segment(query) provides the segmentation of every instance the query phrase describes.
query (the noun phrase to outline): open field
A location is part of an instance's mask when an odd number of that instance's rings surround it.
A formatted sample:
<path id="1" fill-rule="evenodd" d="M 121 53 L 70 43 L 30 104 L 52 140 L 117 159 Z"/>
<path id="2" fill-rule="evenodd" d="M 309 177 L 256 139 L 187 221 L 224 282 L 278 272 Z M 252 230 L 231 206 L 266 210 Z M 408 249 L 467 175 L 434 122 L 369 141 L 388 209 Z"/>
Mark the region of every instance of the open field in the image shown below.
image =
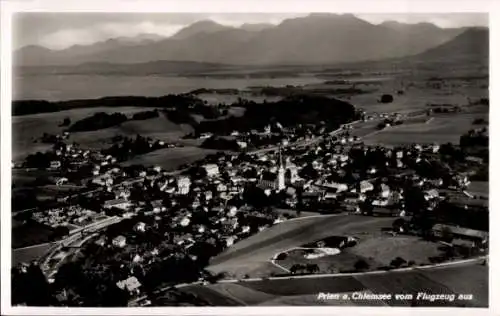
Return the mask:
<path id="1" fill-rule="evenodd" d="M 181 289 L 194 294 L 209 290 L 213 293 L 208 299 L 209 303 L 215 306 L 256 305 L 276 306 L 289 305 L 327 305 L 340 306 L 344 305 L 365 306 L 381 306 L 385 305 L 394 306 L 449 306 L 488 307 L 488 267 L 475 263 L 464 263 L 450 266 L 437 267 L 428 269 L 415 269 L 408 271 L 393 271 L 371 274 L 342 275 L 313 277 L 302 277 L 286 279 L 276 279 L 257 281 L 242 281 L 235 283 L 223 283 L 204 286 L 198 285 L 192 285 Z M 412 294 L 415 298 L 418 292 L 425 292 L 429 294 L 473 294 L 473 300 L 456 300 L 436 301 L 432 302 L 427 300 L 398 300 L 394 299 L 386 300 L 352 300 L 346 301 L 341 299 L 323 300 L 316 300 L 319 292 L 328 293 L 346 293 L 361 292 L 379 294 Z M 225 303 L 229 300 L 230 304 Z"/>
<path id="2" fill-rule="evenodd" d="M 64 111 L 49 113 L 44 113 L 21 116 L 16 116 L 12 118 L 13 141 L 13 159 L 18 160 L 31 153 L 38 151 L 45 151 L 51 148 L 51 144 L 34 143 L 34 140 L 39 139 L 44 133 L 53 134 L 61 134 L 63 130 L 68 128 L 59 126 L 62 121 L 68 116 L 73 123 L 77 121 L 92 115 L 98 112 L 104 112 L 109 113 L 120 112 L 128 116 L 130 116 L 137 112 L 151 110 L 151 108 L 131 107 L 107 107 L 81 108 Z M 90 132 L 85 132 L 75 133 L 70 136 L 70 141 L 74 141 L 79 143 L 85 147 L 91 147 L 105 143 L 112 137 L 116 135 L 134 135 L 138 133 L 142 134 L 146 136 L 156 137 L 165 133 L 178 132 L 183 132 L 182 128 L 168 121 L 163 115 L 158 118 L 145 121 L 130 121 L 126 122 L 121 126 Z"/>
<path id="3" fill-rule="evenodd" d="M 316 264 L 319 269 L 319 273 L 332 273 L 347 272 L 355 270 L 355 263 L 359 260 L 365 261 L 369 266 L 368 270 L 377 270 L 381 268 L 390 266 L 391 261 L 397 257 L 401 257 L 407 261 L 413 261 L 419 264 L 431 264 L 427 258 L 442 255 L 440 244 L 422 240 L 420 238 L 412 236 L 394 236 L 381 233 L 372 233 L 368 236 L 360 236 L 356 245 L 342 249 L 341 253 L 312 259 L 305 258 L 307 250 L 299 248 L 292 249 L 286 252 L 287 256 L 284 260 L 276 260 L 277 264 L 289 270 L 294 264 Z M 326 244 L 325 247 L 337 247 L 334 245 L 330 245 Z M 301 246 L 308 248 L 308 245 Z"/>
<path id="4" fill-rule="evenodd" d="M 393 259 L 397 257 L 401 257 L 407 261 L 414 261 L 418 264 L 429 264 L 428 257 L 437 256 L 441 255 L 442 251 L 439 248 L 440 244 L 435 243 L 423 240 L 418 237 L 412 236 L 400 236 L 380 235 L 362 239 L 356 246 L 346 249 L 347 252 L 368 258 L 372 258 L 380 264 L 386 266 L 388 266 Z"/>
<path id="5" fill-rule="evenodd" d="M 53 230 L 51 227 L 41 224 L 34 222 L 28 222 L 30 223 L 20 224 L 12 227 L 12 248 L 14 249 L 34 245 L 36 244 L 49 242 L 49 236 L 52 234 Z"/>
<path id="6" fill-rule="evenodd" d="M 324 216 L 308 218 L 286 222 L 277 225 L 239 242 L 212 260 L 211 265 L 208 269 L 214 272 L 226 272 L 230 275 L 239 276 L 241 277 L 247 274 L 252 277 L 251 273 L 258 267 L 266 263 L 278 253 L 306 243 L 312 242 L 333 235 L 379 232 L 381 228 L 390 226 L 394 219 L 344 215 L 338 216 Z"/>
<path id="7" fill-rule="evenodd" d="M 487 198 L 489 195 L 489 182 L 485 181 L 472 181 L 469 185 L 467 189 L 468 192 L 474 195 L 486 196 Z"/>
<path id="8" fill-rule="evenodd" d="M 169 142 L 174 142 L 193 130 L 188 125 L 178 125 L 173 123 L 162 115 L 158 117 L 146 120 L 137 120 L 124 122 L 121 125 L 105 129 L 93 131 L 73 133 L 70 137 L 70 139 L 82 145 L 82 147 L 89 148 L 100 148 L 108 146 L 112 143 L 111 139 L 116 136 L 121 136 L 134 138 L 138 134 L 145 137 L 150 137 L 156 140 L 161 140 Z"/>
<path id="9" fill-rule="evenodd" d="M 34 260 L 37 260 L 47 253 L 49 249 L 56 243 L 51 242 L 18 249 L 12 249 L 12 266 L 16 265 L 23 262 L 28 263 Z"/>
<path id="10" fill-rule="evenodd" d="M 455 144 L 459 144 L 460 136 L 468 132 L 471 129 L 478 127 L 471 123 L 475 118 L 482 117 L 487 119 L 488 113 L 477 114 L 461 113 L 456 114 L 438 115 L 426 123 L 405 124 L 387 128 L 379 132 L 371 134 L 364 139 L 365 143 L 370 144 L 382 144 L 392 146 L 399 145 L 403 145 L 411 143 L 439 143 L 441 144 L 450 142 Z"/>
<path id="11" fill-rule="evenodd" d="M 126 165 L 141 164 L 145 166 L 160 166 L 166 170 L 174 170 L 184 164 L 188 164 L 201 159 L 208 155 L 218 151 L 196 147 L 189 147 L 166 148 L 135 157 L 122 165 Z"/>

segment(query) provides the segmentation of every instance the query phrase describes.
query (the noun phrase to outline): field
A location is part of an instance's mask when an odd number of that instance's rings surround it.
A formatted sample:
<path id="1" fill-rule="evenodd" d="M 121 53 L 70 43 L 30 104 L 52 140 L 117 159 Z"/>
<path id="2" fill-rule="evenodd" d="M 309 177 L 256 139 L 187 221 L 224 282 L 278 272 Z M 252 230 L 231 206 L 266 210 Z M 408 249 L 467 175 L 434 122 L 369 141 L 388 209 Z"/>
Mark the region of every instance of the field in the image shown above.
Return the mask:
<path id="1" fill-rule="evenodd" d="M 215 150 L 205 149 L 197 147 L 186 146 L 186 147 L 167 148 L 159 150 L 146 154 L 138 156 L 122 164 L 127 165 L 141 164 L 145 166 L 160 166 L 166 170 L 176 170 L 180 165 L 188 164 L 201 159 L 212 153 L 216 152 Z"/>
<path id="2" fill-rule="evenodd" d="M 242 281 L 234 283 L 223 283 L 204 286 L 193 285 L 182 288 L 183 291 L 195 294 L 202 294 L 210 292 L 211 296 L 203 296 L 214 306 L 233 306 L 237 305 L 260 306 L 281 306 L 285 305 L 300 306 L 310 305 L 359 306 L 444 306 L 488 307 L 488 267 L 475 263 L 465 263 L 450 266 L 427 269 L 416 269 L 408 271 L 394 271 L 372 274 L 345 275 L 340 276 L 304 277 L 289 279 L 274 279 L 258 281 Z M 429 294 L 473 294 L 473 300 L 456 300 L 436 301 L 432 302 L 428 300 L 397 300 L 393 297 L 389 300 L 344 300 L 340 299 L 324 300 L 317 300 L 319 292 L 328 293 L 345 293 L 350 295 L 354 292 L 359 292 L 379 294 L 390 293 L 412 294 L 415 298 L 418 292 L 425 292 Z"/>
<path id="3" fill-rule="evenodd" d="M 488 197 L 489 195 L 489 182 L 485 181 L 472 181 L 469 185 L 467 190 L 470 194 L 484 196 Z"/>
<path id="4" fill-rule="evenodd" d="M 12 233 L 12 248 L 14 249 L 29 246 L 36 244 L 49 242 L 49 237 L 53 230 L 51 227 L 41 224 L 34 222 L 27 223 L 16 225 L 15 226 L 13 222 Z"/>
<path id="5" fill-rule="evenodd" d="M 108 107 L 82 108 L 51 113 L 45 113 L 22 116 L 16 116 L 12 118 L 13 138 L 13 159 L 18 160 L 31 153 L 38 151 L 45 151 L 51 148 L 51 144 L 34 143 L 34 141 L 40 138 L 44 133 L 53 134 L 61 134 L 66 127 L 59 127 L 60 123 L 68 116 L 73 122 L 90 116 L 97 112 L 104 112 L 108 113 L 119 112 L 129 116 L 137 112 L 145 111 L 152 109 L 135 107 Z M 91 132 L 83 132 L 75 133 L 70 136 L 70 141 L 74 141 L 80 144 L 84 147 L 102 147 L 103 144 L 108 143 L 113 136 L 117 135 L 130 136 L 134 136 L 139 133 L 144 136 L 166 139 L 171 138 L 177 138 L 185 133 L 182 127 L 172 123 L 162 116 L 161 117 L 145 121 L 130 121 L 126 122 L 120 126 Z"/>
<path id="6" fill-rule="evenodd" d="M 37 260 L 44 256 L 55 243 L 46 243 L 42 244 L 29 247 L 18 249 L 12 249 L 12 267 L 22 262 L 27 263 L 31 262 L 33 260 Z"/>
<path id="7" fill-rule="evenodd" d="M 416 123 L 407 125 L 405 124 L 387 128 L 383 130 L 372 134 L 364 138 L 365 143 L 370 144 L 381 144 L 390 146 L 403 145 L 413 143 L 426 143 L 428 144 L 437 143 L 441 144 L 450 142 L 455 144 L 459 144 L 460 136 L 468 132 L 471 129 L 478 127 L 472 124 L 473 120 L 478 117 L 487 118 L 487 113 L 479 113 L 475 114 L 467 113 L 459 113 L 457 114 L 438 115 L 425 123 Z"/>
<path id="8" fill-rule="evenodd" d="M 352 234 L 378 232 L 381 228 L 390 226 L 393 222 L 393 218 L 379 218 L 358 216 L 342 215 L 337 216 L 333 215 L 308 218 L 281 223 L 237 243 L 212 260 L 211 265 L 208 269 L 214 272 L 226 272 L 229 276 L 242 277 L 246 275 L 252 277 L 253 273 L 263 274 L 263 270 L 269 271 L 269 261 L 277 253 L 286 250 L 333 235 Z"/>
<path id="9" fill-rule="evenodd" d="M 442 255 L 441 251 L 438 244 L 422 240 L 417 237 L 409 236 L 394 236 L 381 233 L 372 233 L 368 236 L 360 235 L 358 241 L 355 246 L 342 249 L 340 254 L 333 255 L 329 255 L 318 258 L 308 259 L 303 256 L 308 252 L 304 249 L 296 248 L 286 252 L 287 256 L 284 260 L 275 260 L 277 264 L 289 270 L 295 264 L 317 264 L 319 269 L 318 273 L 336 273 L 353 271 L 355 263 L 359 260 L 363 260 L 369 264 L 368 270 L 377 270 L 383 267 L 390 266 L 391 261 L 397 257 L 401 257 L 407 261 L 413 261 L 417 264 L 430 264 L 427 258 Z M 301 247 L 309 248 L 315 245 L 302 245 Z M 326 244 L 326 247 L 336 247 L 338 246 Z"/>

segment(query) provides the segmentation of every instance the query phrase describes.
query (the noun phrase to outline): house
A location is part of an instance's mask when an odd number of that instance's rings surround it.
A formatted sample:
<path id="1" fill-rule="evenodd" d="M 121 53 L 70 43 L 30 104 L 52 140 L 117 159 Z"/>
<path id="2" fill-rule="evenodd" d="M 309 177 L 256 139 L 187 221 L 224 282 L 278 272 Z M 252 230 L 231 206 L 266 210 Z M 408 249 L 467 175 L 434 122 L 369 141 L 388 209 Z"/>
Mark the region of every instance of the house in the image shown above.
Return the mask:
<path id="1" fill-rule="evenodd" d="M 51 161 L 50 164 L 50 169 L 59 169 L 61 166 L 61 161 Z"/>
<path id="2" fill-rule="evenodd" d="M 248 145 L 247 142 L 243 141 L 238 141 L 236 142 L 238 146 L 240 149 L 244 149 L 247 148 Z"/>
<path id="3" fill-rule="evenodd" d="M 119 235 L 112 240 L 112 244 L 113 246 L 122 248 L 125 247 L 126 243 L 126 238 L 124 236 L 120 235 Z"/>
<path id="4" fill-rule="evenodd" d="M 217 186 L 217 192 L 226 192 L 228 188 L 226 187 L 228 186 L 222 183 L 219 183 Z"/>
<path id="5" fill-rule="evenodd" d="M 118 208 L 124 210 L 128 210 L 132 205 L 132 203 L 123 198 L 118 198 L 120 199 L 117 199 L 105 201 L 103 207 L 106 209 L 114 208 Z"/>
<path id="6" fill-rule="evenodd" d="M 472 156 L 467 156 L 465 159 L 466 161 L 470 163 L 479 165 L 483 164 L 483 159 L 478 157 Z"/>
<path id="7" fill-rule="evenodd" d="M 333 189 L 338 193 L 341 192 L 349 190 L 347 184 L 334 182 L 326 182 L 322 185 L 328 188 Z"/>
<path id="8" fill-rule="evenodd" d="M 372 202 L 372 205 L 376 207 L 379 206 L 377 207 L 383 206 L 387 206 L 389 203 L 390 202 L 386 199 L 377 199 Z"/>
<path id="9" fill-rule="evenodd" d="M 177 183 L 178 193 L 184 195 L 189 193 L 191 182 L 189 177 L 180 177 L 177 179 Z"/>
<path id="10" fill-rule="evenodd" d="M 218 175 L 219 173 L 219 167 L 215 164 L 207 164 L 203 166 L 203 168 L 205 171 L 208 177 L 212 177 Z"/>
<path id="11" fill-rule="evenodd" d="M 54 181 L 57 186 L 60 186 L 68 182 L 68 179 L 65 177 L 59 177 L 61 178 L 57 178 L 53 179 L 56 181 Z"/>
<path id="12" fill-rule="evenodd" d="M 360 184 L 360 192 L 363 193 L 367 192 L 368 191 L 372 191 L 374 188 L 373 184 L 365 180 L 362 180 Z"/>
<path id="13" fill-rule="evenodd" d="M 390 193 L 390 189 L 388 185 L 384 184 L 382 184 L 381 187 L 381 191 L 380 195 L 381 197 L 386 199 L 389 198 Z"/>
<path id="14" fill-rule="evenodd" d="M 426 200 L 430 200 L 434 199 L 439 198 L 439 193 L 436 189 L 432 189 L 424 192 L 424 196 Z"/>
<path id="15" fill-rule="evenodd" d="M 134 226 L 134 230 L 137 232 L 145 232 L 146 224 L 143 222 L 139 222 Z"/>
<path id="16" fill-rule="evenodd" d="M 122 198 L 127 199 L 129 198 L 131 193 L 130 190 L 122 188 L 114 191 L 115 197 L 117 199 Z"/>
<path id="17" fill-rule="evenodd" d="M 133 277 L 130 277 L 125 280 L 120 281 L 115 284 L 122 290 L 126 290 L 130 293 L 134 293 L 137 294 L 139 293 L 139 289 L 141 285 L 137 278 L 135 276 L 131 276 Z"/>

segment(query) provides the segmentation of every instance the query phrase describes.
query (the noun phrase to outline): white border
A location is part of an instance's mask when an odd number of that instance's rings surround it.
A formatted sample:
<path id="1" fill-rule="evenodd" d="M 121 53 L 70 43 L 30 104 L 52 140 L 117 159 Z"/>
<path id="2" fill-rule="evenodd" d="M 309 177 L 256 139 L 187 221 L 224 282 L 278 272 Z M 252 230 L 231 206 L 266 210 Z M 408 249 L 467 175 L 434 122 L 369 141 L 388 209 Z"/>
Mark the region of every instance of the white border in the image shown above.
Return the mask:
<path id="1" fill-rule="evenodd" d="M 227 315 L 273 315 L 277 314 L 302 315 L 333 315 L 337 313 L 353 315 L 415 315 L 428 312 L 433 315 L 486 315 L 499 314 L 499 302 L 493 298 L 498 297 L 497 286 L 500 282 L 497 271 L 494 266 L 498 258 L 499 235 L 494 228 L 498 222 L 498 215 L 495 206 L 500 204 L 495 194 L 490 194 L 490 221 L 491 225 L 490 276 L 490 309 L 414 308 L 398 308 L 352 307 L 348 309 L 340 307 L 295 307 L 187 308 L 114 308 L 110 309 L 86 308 L 50 308 L 10 307 L 10 270 L 11 250 L 10 246 L 11 230 L 10 200 L 11 192 L 11 106 L 11 19 L 13 13 L 22 11 L 41 12 L 225 12 L 231 13 L 244 12 L 285 12 L 386 13 L 421 13 L 490 12 L 490 97 L 492 106 L 490 116 L 490 136 L 494 139 L 499 127 L 491 123 L 497 119 L 500 109 L 495 108 L 495 100 L 500 100 L 500 90 L 495 89 L 500 79 L 496 74 L 500 52 L 497 41 L 500 37 L 500 1 L 492 0 L 354 0 L 271 0 L 183 0 L 173 1 L 103 0 L 71 1 L 38 0 L 34 1 L 20 0 L 15 2 L 2 0 L 1 5 L 1 104 L 0 109 L 1 149 L 1 222 L 1 312 L 6 315 L 59 315 L 76 314 L 103 315 L 140 315 L 149 314 L 154 315 L 177 314 L 196 315 L 206 314 Z M 499 158 L 497 146 L 490 146 L 490 191 L 494 193 L 498 183 L 496 162 Z"/>

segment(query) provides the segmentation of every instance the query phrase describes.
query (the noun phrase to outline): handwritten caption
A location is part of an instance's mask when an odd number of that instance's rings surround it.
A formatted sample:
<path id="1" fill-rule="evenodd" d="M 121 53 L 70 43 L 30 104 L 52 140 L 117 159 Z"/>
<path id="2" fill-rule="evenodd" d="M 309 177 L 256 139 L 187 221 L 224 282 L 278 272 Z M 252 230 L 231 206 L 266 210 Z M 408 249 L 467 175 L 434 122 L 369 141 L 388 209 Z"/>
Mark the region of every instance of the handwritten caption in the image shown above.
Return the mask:
<path id="1" fill-rule="evenodd" d="M 392 293 L 379 293 L 377 294 L 364 292 L 344 293 L 328 293 L 320 292 L 317 296 L 317 300 L 348 300 L 359 301 L 363 300 L 367 301 L 371 300 L 375 301 L 377 300 L 386 301 L 390 300 L 409 301 L 426 301 L 430 302 L 443 301 L 452 302 L 457 300 L 460 301 L 468 301 L 474 298 L 472 294 L 439 294 L 435 293 L 419 292 L 415 294 L 405 293 L 396 294 Z"/>

